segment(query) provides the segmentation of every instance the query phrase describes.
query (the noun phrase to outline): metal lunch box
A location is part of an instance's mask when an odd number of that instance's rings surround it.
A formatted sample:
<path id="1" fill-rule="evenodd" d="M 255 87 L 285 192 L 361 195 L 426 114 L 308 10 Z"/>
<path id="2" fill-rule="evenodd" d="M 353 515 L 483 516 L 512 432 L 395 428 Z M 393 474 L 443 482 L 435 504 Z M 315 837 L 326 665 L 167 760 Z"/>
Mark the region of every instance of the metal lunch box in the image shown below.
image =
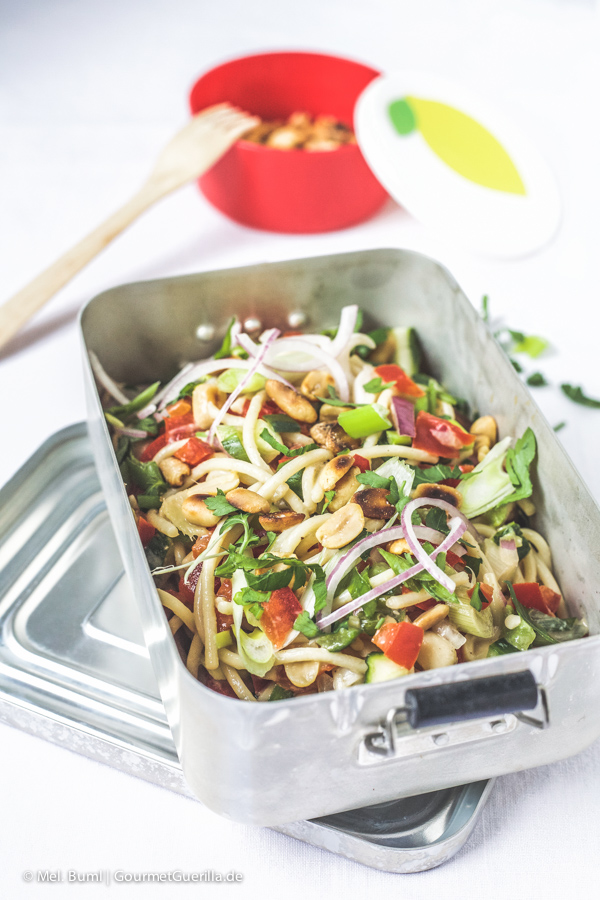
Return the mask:
<path id="1" fill-rule="evenodd" d="M 192 791 L 213 811 L 246 823 L 276 825 L 462 784 L 557 761 L 584 749 L 600 735 L 599 559 L 595 551 L 600 535 L 600 511 L 512 366 L 450 274 L 440 264 L 412 252 L 384 249 L 240 268 L 122 286 L 89 301 L 81 316 L 90 434 L 99 474 L 119 545 L 138 605 L 144 633 L 184 775 Z M 184 362 L 210 356 L 218 345 L 233 314 L 285 329 L 301 321 L 309 331 L 336 325 L 342 306 L 357 302 L 368 315 L 367 325 L 415 325 L 425 350 L 428 370 L 477 410 L 495 415 L 501 435 L 520 435 L 530 424 L 539 443 L 534 496 L 537 511 L 534 523 L 552 547 L 555 572 L 573 614 L 586 616 L 592 636 L 568 643 L 411 675 L 391 682 L 296 698 L 288 702 L 248 704 L 215 694 L 191 676 L 180 659 L 149 572 L 118 469 L 87 356 L 93 350 L 110 376 L 133 385 L 171 377 Z"/>

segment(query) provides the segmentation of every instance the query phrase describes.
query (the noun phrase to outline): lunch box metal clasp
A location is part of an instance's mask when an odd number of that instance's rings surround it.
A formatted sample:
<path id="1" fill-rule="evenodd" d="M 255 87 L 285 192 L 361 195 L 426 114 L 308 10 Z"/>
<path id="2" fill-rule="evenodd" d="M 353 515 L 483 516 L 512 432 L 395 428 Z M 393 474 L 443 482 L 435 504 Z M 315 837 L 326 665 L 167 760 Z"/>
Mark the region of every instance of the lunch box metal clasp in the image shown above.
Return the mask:
<path id="1" fill-rule="evenodd" d="M 359 745 L 358 760 L 360 765 L 371 765 L 384 761 L 436 751 L 442 748 L 481 740 L 506 734 L 514 730 L 520 721 L 532 727 L 542 729 L 548 727 L 550 720 L 547 699 L 544 688 L 538 685 L 531 671 L 527 669 L 519 672 L 456 682 L 405 691 L 404 706 L 392 708 L 384 720 L 375 730 L 368 732 Z M 450 727 L 440 731 L 442 724 Z"/>

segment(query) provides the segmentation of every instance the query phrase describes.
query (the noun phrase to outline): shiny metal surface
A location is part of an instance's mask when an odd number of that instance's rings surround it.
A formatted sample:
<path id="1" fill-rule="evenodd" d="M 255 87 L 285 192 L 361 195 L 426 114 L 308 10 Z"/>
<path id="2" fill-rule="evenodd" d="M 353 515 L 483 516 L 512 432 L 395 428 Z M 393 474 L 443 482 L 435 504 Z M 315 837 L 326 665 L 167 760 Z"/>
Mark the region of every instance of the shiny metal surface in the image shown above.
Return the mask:
<path id="1" fill-rule="evenodd" d="M 586 613 L 593 638 L 419 674 L 375 686 L 365 685 L 277 704 L 246 704 L 216 695 L 192 678 L 180 661 L 147 568 L 113 454 L 86 353 L 85 374 L 93 449 L 121 553 L 132 582 L 151 659 L 187 781 L 195 794 L 213 810 L 241 821 L 272 825 L 439 789 L 548 763 L 581 751 L 600 735 L 600 559 L 596 551 L 600 538 L 600 512 L 532 398 L 452 277 L 436 262 L 405 250 L 370 251 L 235 269 L 123 286 L 94 298 L 82 312 L 81 325 L 85 349 L 95 351 L 111 377 L 134 384 L 171 376 L 183 362 L 207 355 L 221 339 L 232 313 L 285 329 L 289 312 L 304 311 L 308 329 L 336 325 L 342 305 L 357 303 L 368 312 L 367 328 L 379 324 L 416 326 L 425 348 L 428 369 L 474 409 L 495 415 L 501 434 L 520 435 L 529 424 L 536 434 L 539 450 L 535 483 L 536 525 L 551 543 L 556 573 L 574 614 Z M 495 729 L 496 717 L 490 717 L 490 728 L 458 722 L 442 729 L 447 738 L 432 744 L 440 728 L 397 734 L 394 753 L 376 761 L 363 753 L 367 736 L 385 729 L 390 710 L 403 707 L 405 690 L 521 671 L 529 667 L 546 700 L 548 727 L 540 728 L 540 718 L 517 714 Z M 207 323 L 216 328 L 214 345 L 199 344 L 196 330 Z"/>
<path id="2" fill-rule="evenodd" d="M 48 442 L 0 494 L 0 719 L 24 730 L 162 786 L 189 796 L 160 700 L 130 588 L 123 569 L 98 482 L 85 425 L 64 430 Z M 470 834 L 491 790 L 492 781 L 416 796 L 311 822 L 294 822 L 277 830 L 368 865 L 394 872 L 420 871 L 440 864 L 459 850 Z"/>

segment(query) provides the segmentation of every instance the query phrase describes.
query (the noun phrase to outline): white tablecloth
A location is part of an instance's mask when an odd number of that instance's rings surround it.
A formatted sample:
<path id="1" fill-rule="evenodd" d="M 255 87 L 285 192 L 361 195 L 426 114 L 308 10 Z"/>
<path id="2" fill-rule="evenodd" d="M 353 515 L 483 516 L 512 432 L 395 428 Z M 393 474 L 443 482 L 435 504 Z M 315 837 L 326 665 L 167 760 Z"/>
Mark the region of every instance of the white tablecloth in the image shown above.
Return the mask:
<path id="1" fill-rule="evenodd" d="M 221 217 L 189 186 L 146 215 L 54 299 L 0 360 L 3 408 L 0 482 L 6 481 L 49 434 L 85 417 L 76 316 L 84 300 L 118 283 L 242 264 L 382 246 L 411 247 L 442 260 L 476 304 L 488 292 L 493 310 L 515 328 L 548 336 L 554 348 L 540 364 L 552 382 L 573 381 L 600 397 L 597 339 L 597 150 L 597 18 L 592 0 L 504 0 L 413 3 L 408 0 L 305 0 L 301 5 L 264 0 L 170 0 L 104 0 L 26 0 L 0 8 L 0 259 L 2 296 L 8 297 L 127 198 L 140 183 L 165 139 L 187 118 L 186 91 L 198 73 L 225 58 L 256 50 L 286 48 L 326 50 L 362 59 L 387 71 L 399 67 L 427 69 L 473 85 L 529 131 L 556 170 L 564 200 L 564 222 L 556 239 L 541 252 L 519 261 L 501 262 L 474 255 L 414 221 L 391 201 L 373 221 L 343 232 L 320 236 L 280 236 L 244 229 Z M 563 763 L 501 778 L 468 845 L 447 865 L 422 875 L 396 876 L 376 872 L 268 831 L 229 823 L 192 802 L 4 726 L 0 726 L 0 867 L 3 897 L 83 897 L 99 889 L 86 885 L 25 883 L 24 870 L 237 871 L 244 875 L 240 885 L 203 885 L 201 891 L 235 897 L 376 895 L 378 889 L 409 900 L 436 897 L 592 898 L 597 896 L 600 781 L 600 744 Z M 596 496 L 600 497 L 595 441 L 600 438 L 600 411 L 574 406 L 554 386 L 535 393 L 551 424 L 567 421 L 559 436 Z M 176 896 L 190 888 L 122 886 L 127 897 Z"/>

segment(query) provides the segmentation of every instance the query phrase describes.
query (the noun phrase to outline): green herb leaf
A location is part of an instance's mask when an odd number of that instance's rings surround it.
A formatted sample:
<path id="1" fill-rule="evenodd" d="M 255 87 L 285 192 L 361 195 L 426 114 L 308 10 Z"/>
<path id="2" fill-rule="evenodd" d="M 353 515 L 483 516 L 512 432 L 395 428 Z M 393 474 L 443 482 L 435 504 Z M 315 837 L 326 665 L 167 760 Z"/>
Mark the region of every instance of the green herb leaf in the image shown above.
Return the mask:
<path id="1" fill-rule="evenodd" d="M 483 295 L 481 302 L 481 315 L 485 323 L 489 322 L 490 315 L 489 312 L 489 299 L 488 295 Z"/>
<path id="2" fill-rule="evenodd" d="M 530 544 L 523 535 L 520 527 L 516 522 L 511 522 L 504 525 L 497 530 L 493 538 L 494 541 L 499 547 L 501 539 L 514 537 L 518 539 L 515 542 L 517 546 L 518 557 L 520 561 L 528 554 L 531 548 Z"/>
<path id="3" fill-rule="evenodd" d="M 415 468 L 415 476 L 413 484 L 413 489 L 419 485 L 424 483 L 429 484 L 434 483 L 438 483 L 449 478 L 460 478 L 464 477 L 459 467 L 452 467 L 440 464 L 426 468 Z"/>
<path id="4" fill-rule="evenodd" d="M 324 503 L 321 512 L 321 514 L 325 512 L 330 503 L 333 499 L 335 495 L 335 490 L 331 490 L 324 493 Z"/>
<path id="5" fill-rule="evenodd" d="M 270 597 L 270 592 L 262 592 L 249 587 L 244 587 L 234 595 L 233 600 L 236 604 L 249 608 L 250 614 L 257 619 L 261 618 L 264 610 L 262 604 L 267 602 Z"/>
<path id="6" fill-rule="evenodd" d="M 429 527 L 438 531 L 444 534 L 448 534 L 449 530 L 447 522 L 447 516 L 444 510 L 437 507 L 433 507 L 427 512 L 425 524 Z"/>
<path id="7" fill-rule="evenodd" d="M 512 502 L 529 497 L 533 490 L 529 473 L 529 469 L 536 453 L 536 441 L 532 429 L 528 427 L 522 437 L 517 441 L 514 449 L 509 448 L 506 453 L 505 466 L 515 490 L 507 499 Z"/>
<path id="8" fill-rule="evenodd" d="M 357 481 L 370 487 L 388 489 L 389 491 L 392 479 L 381 476 L 374 471 L 370 470 L 367 470 L 363 473 L 361 473 L 356 476 Z"/>
<path id="9" fill-rule="evenodd" d="M 595 399 L 590 397 L 585 394 L 580 386 L 576 386 L 565 383 L 561 385 L 561 389 L 566 396 L 572 401 L 580 405 L 586 406 L 590 408 L 600 409 L 600 400 Z"/>
<path id="10" fill-rule="evenodd" d="M 305 609 L 296 619 L 293 627 L 297 631 L 303 634 L 310 639 L 314 638 L 320 634 L 320 630 L 307 611 Z"/>
<path id="11" fill-rule="evenodd" d="M 229 515 L 231 513 L 239 513 L 238 509 L 227 501 L 225 497 L 225 493 L 220 489 L 217 489 L 217 495 L 212 497 L 211 496 L 207 496 L 204 501 L 208 509 L 216 516 L 220 517 Z"/>
<path id="12" fill-rule="evenodd" d="M 126 461 L 126 465 L 128 477 L 141 491 L 137 498 L 139 506 L 144 509 L 153 508 L 159 508 L 161 504 L 161 497 L 168 487 L 157 464 L 152 461 L 145 463 L 138 460 L 131 452 Z"/>
<path id="13" fill-rule="evenodd" d="M 516 372 L 520 374 L 523 372 L 523 368 L 521 364 L 515 359 L 509 356 L 509 360 Z"/>
<path id="14" fill-rule="evenodd" d="M 328 388 L 328 397 L 318 397 L 317 399 L 321 402 L 332 406 L 354 408 L 365 404 L 356 404 L 349 401 L 342 401 L 337 394 L 333 386 L 329 385 Z"/>
<path id="15" fill-rule="evenodd" d="M 277 701 L 282 700 L 289 699 L 294 697 L 294 692 L 283 688 L 279 684 L 275 684 L 275 685 L 269 697 L 269 701 Z"/>
<path id="16" fill-rule="evenodd" d="M 548 348 L 549 343 L 546 339 L 533 335 L 523 336 L 516 342 L 513 348 L 513 353 L 522 353 L 527 355 L 532 358 L 537 358 Z"/>
<path id="17" fill-rule="evenodd" d="M 302 478 L 303 474 L 302 469 L 288 478 L 286 483 L 293 492 L 303 501 L 304 499 L 302 487 Z"/>
<path id="18" fill-rule="evenodd" d="M 537 628 L 530 615 L 530 611 L 520 603 L 516 597 L 512 584 L 508 581 L 507 584 L 516 613 L 521 616 L 522 620 L 531 627 L 536 634 L 534 644 L 538 645 L 551 645 L 559 642 L 553 636 L 545 631 L 543 627 Z"/>
<path id="19" fill-rule="evenodd" d="M 335 632 L 319 636 L 316 641 L 318 645 L 332 652 L 339 652 L 347 647 L 359 636 L 360 632 L 358 628 L 352 628 L 342 627 Z"/>
<path id="20" fill-rule="evenodd" d="M 293 450 L 288 448 L 275 439 L 269 432 L 267 429 L 263 429 L 260 438 L 280 453 L 288 457 L 295 457 L 300 456 L 315 449 L 318 449 L 319 445 L 315 443 L 308 444 L 302 447 Z"/>
<path id="21" fill-rule="evenodd" d="M 558 423 L 553 427 L 554 432 L 558 432 L 560 431 L 565 427 L 566 427 L 567 422 L 563 421 Z"/>
<path id="22" fill-rule="evenodd" d="M 527 385 L 534 387 L 540 387 L 547 386 L 548 382 L 543 374 L 539 372 L 534 372 L 527 377 L 526 381 Z"/>
<path id="23" fill-rule="evenodd" d="M 481 611 L 482 607 L 482 601 L 481 592 L 478 584 L 476 584 L 471 597 L 470 601 L 470 605 L 478 611 Z"/>
<path id="24" fill-rule="evenodd" d="M 177 399 L 184 399 L 191 396 L 198 385 L 204 383 L 207 378 L 204 377 L 194 382 L 190 382 L 184 386 L 178 394 Z"/>
<path id="25" fill-rule="evenodd" d="M 364 390 L 369 393 L 377 394 L 388 388 L 395 386 L 395 382 L 383 382 L 380 376 L 372 379 L 363 386 Z"/>
<path id="26" fill-rule="evenodd" d="M 512 653 L 520 652 L 505 640 L 501 638 L 489 646 L 487 657 L 493 657 Z"/>

